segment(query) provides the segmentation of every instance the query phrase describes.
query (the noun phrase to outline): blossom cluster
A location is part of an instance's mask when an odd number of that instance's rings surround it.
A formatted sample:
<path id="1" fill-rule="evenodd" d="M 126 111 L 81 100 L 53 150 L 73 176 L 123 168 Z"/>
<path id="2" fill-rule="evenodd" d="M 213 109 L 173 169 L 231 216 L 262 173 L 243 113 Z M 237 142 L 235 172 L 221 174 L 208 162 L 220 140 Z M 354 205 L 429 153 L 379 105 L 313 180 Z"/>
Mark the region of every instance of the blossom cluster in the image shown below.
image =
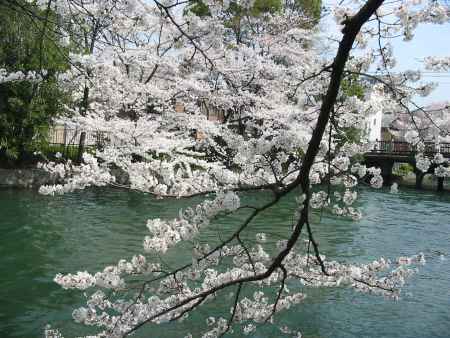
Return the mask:
<path id="1" fill-rule="evenodd" d="M 108 169 L 103 165 L 99 163 L 97 158 L 87 153 L 83 153 L 83 159 L 84 163 L 78 166 L 74 166 L 70 160 L 66 163 L 60 163 L 56 164 L 52 162 L 39 164 L 38 167 L 45 170 L 55 177 L 56 179 L 64 182 L 63 184 L 47 185 L 42 185 L 39 189 L 39 193 L 46 195 L 64 194 L 79 189 L 83 189 L 90 186 L 104 186 L 114 182 L 115 178 L 110 173 Z M 73 174 L 70 177 L 69 174 Z"/>
<path id="2" fill-rule="evenodd" d="M 12 72 L 8 72 L 5 68 L 0 68 L 0 84 L 9 82 L 24 81 L 34 81 L 38 82 L 42 80 L 42 76 L 40 75 L 42 74 L 45 75 L 47 71 L 44 71 L 39 74 L 37 72 L 31 71 L 25 73 L 21 71 Z"/>
<path id="3" fill-rule="evenodd" d="M 310 205 L 313 209 L 330 208 L 335 215 L 342 216 L 347 216 L 355 220 L 359 220 L 362 216 L 361 212 L 353 205 L 357 199 L 358 193 L 354 190 L 360 180 L 368 180 L 370 184 L 373 188 L 381 188 L 383 184 L 383 180 L 380 168 L 368 167 L 358 162 L 351 164 L 350 158 L 346 156 L 339 156 L 334 158 L 330 164 L 315 165 L 310 174 L 310 180 L 312 184 L 318 184 L 322 183 L 324 179 L 329 178 L 329 182 L 334 191 L 330 190 L 321 190 L 311 193 Z"/>
<path id="4" fill-rule="evenodd" d="M 311 184 L 299 195 L 294 216 L 297 221 L 306 214 L 307 208 L 329 208 L 337 215 L 359 219 L 357 184 L 363 179 L 376 189 L 383 185 L 382 170 L 358 163 L 357 157 L 368 150 L 362 126 L 375 111 L 404 111 L 416 95 L 428 95 L 435 85 L 419 82 L 420 72 L 410 70 L 387 77 L 368 74 L 374 67 L 389 74 L 396 62 L 392 43 L 381 41 L 400 34 L 408 41 L 419 23 L 430 22 L 441 24 L 449 20 L 449 12 L 438 2 L 399 1 L 377 10 L 378 27 L 367 26 L 358 34 L 355 45 L 366 49 L 351 56 L 343 72 L 344 79 L 351 83 L 356 77 L 365 95 L 354 95 L 343 89 L 339 90 L 326 128 L 327 137 L 321 140 L 311 170 L 300 177 L 311 143 L 335 62 L 323 48 L 337 49 L 328 37 L 324 40 L 317 28 L 312 27 L 302 13 L 286 5 L 279 11 L 246 16 L 230 25 L 230 10 L 237 4 L 244 10 L 254 6 L 254 1 L 240 1 L 232 6 L 230 2 L 206 1 L 210 14 L 201 17 L 190 11 L 190 3 L 167 0 L 151 4 L 140 0 L 95 0 L 89 1 L 55 0 L 50 3 L 61 23 L 64 40 L 85 36 L 86 45 L 70 57 L 72 66 L 60 83 L 70 89 L 74 103 L 83 103 L 84 110 L 74 109 L 61 121 L 82 130 L 101 132 L 105 137 L 95 156 L 86 154 L 82 163 L 46 163 L 41 166 L 60 180 L 58 185 L 40 187 L 41 194 L 58 194 L 88 187 L 117 184 L 163 197 L 177 197 L 218 192 L 215 198 L 183 211 L 173 220 L 151 219 L 146 223 L 151 235 L 144 238 L 144 251 L 150 255 L 135 255 L 131 261 L 123 260 L 96 273 L 58 274 L 54 280 L 64 288 L 84 290 L 88 298 L 87 305 L 72 312 L 76 321 L 99 329 L 98 337 L 123 337 L 145 322 L 154 324 L 186 319 L 195 308 L 217 300 L 223 290 L 245 285 L 255 289 L 251 296 L 236 294 L 235 306 L 230 309 L 231 318 L 208 316 L 205 338 L 222 336 L 234 322 L 243 325 L 243 334 L 251 334 L 258 324 L 270 319 L 276 312 L 289 309 L 303 301 L 307 287 L 347 287 L 396 299 L 406 280 L 424 260 L 423 255 L 401 258 L 393 262 L 382 258 L 367 264 L 349 264 L 337 262 L 304 251 L 295 237 L 282 238 L 272 249 L 269 235 L 258 232 L 254 246 L 240 238 L 253 216 L 244 221 L 232 236 L 211 247 L 209 243 L 197 243 L 194 237 L 216 217 L 240 209 L 240 200 L 234 190 L 268 188 L 274 193 L 275 202 L 302 182 Z M 181 241 L 192 244 L 192 261 L 167 272 L 156 260 Z M 421 153 L 416 156 L 417 167 L 425 172 L 435 165 L 435 175 L 448 176 L 448 165 L 440 155 L 431 160 Z M 334 11 L 338 25 L 342 25 L 364 5 L 358 0 L 339 5 Z M 367 48 L 370 37 L 379 37 L 379 48 Z M 361 80 L 358 73 L 380 81 L 375 85 Z M 362 133 L 361 140 L 350 140 L 353 128 Z M 284 326 L 281 332 L 299 336 Z M 428 61 L 445 69 L 445 62 Z M 395 93 L 387 95 L 386 82 Z M 260 207 L 249 207 L 256 216 Z M 290 236 L 300 233 L 298 224 Z M 308 245 L 315 244 L 310 234 Z M 410 134 L 411 141 L 420 135 Z"/>
<path id="5" fill-rule="evenodd" d="M 186 319 L 189 315 L 188 309 L 195 307 L 198 302 L 214 302 L 216 297 L 203 298 L 207 295 L 223 285 L 238 283 L 243 279 L 257 275 L 265 271 L 270 263 L 270 257 L 259 244 L 250 250 L 251 254 L 247 256 L 239 245 L 224 247 L 216 254 L 217 259 L 233 256 L 233 265 L 223 272 L 219 270 L 218 261 L 210 260 L 203 260 L 173 275 L 163 276 L 159 275 L 160 267 L 146 262 L 143 256 L 135 256 L 131 262 L 120 261 L 117 266 L 108 267 L 102 272 L 91 275 L 85 272 L 65 276 L 59 275 L 54 279 L 65 288 L 76 288 L 84 290 L 94 286 L 99 289 L 89 295 L 86 307 L 75 309 L 72 316 L 75 321 L 105 329 L 96 337 L 120 337 L 138 324 L 149 319 L 156 323 L 161 323 L 175 318 Z M 272 320 L 274 313 L 290 309 L 303 301 L 306 296 L 304 288 L 300 293 L 294 282 L 310 287 L 350 287 L 360 292 L 371 293 L 394 299 L 400 297 L 400 289 L 415 271 L 417 266 L 425 263 L 424 254 L 407 257 L 401 257 L 392 262 L 382 258 L 366 264 L 344 264 L 327 260 L 324 256 L 320 256 L 321 264 L 315 255 L 301 253 L 296 250 L 289 253 L 283 264 L 283 269 L 277 269 L 270 277 L 254 283 L 251 288 L 256 288 L 252 297 L 242 295 L 230 309 L 233 314 L 233 322 L 243 324 L 243 333 L 248 334 L 254 331 L 257 324 Z M 125 296 L 127 292 L 122 276 L 148 274 L 162 277 L 154 279 L 156 287 L 143 289 L 139 297 L 129 301 L 100 290 L 114 288 L 116 292 Z M 227 320 L 222 317 L 207 317 L 208 330 L 202 337 L 218 337 L 229 329 Z M 268 286 L 278 289 L 276 299 L 270 298 Z M 283 327 L 282 332 L 291 330 Z"/>
<path id="6" fill-rule="evenodd" d="M 426 173 L 430 171 L 437 177 L 450 177 L 450 164 L 448 160 L 441 153 L 437 153 L 431 159 L 422 153 L 418 153 L 415 157 L 416 161 L 416 166 L 421 172 Z"/>
<path id="7" fill-rule="evenodd" d="M 238 209 L 240 205 L 240 198 L 233 192 L 230 191 L 225 193 L 219 192 L 214 200 L 207 200 L 198 205 L 194 208 L 188 208 L 180 213 L 180 217 L 170 221 L 164 221 L 160 219 L 152 219 L 147 221 L 147 226 L 152 236 L 146 236 L 144 240 L 144 251 L 149 252 L 165 253 L 167 249 L 173 246 L 182 240 L 191 240 L 199 233 L 200 229 L 207 226 L 213 218 L 222 212 L 232 212 Z"/>

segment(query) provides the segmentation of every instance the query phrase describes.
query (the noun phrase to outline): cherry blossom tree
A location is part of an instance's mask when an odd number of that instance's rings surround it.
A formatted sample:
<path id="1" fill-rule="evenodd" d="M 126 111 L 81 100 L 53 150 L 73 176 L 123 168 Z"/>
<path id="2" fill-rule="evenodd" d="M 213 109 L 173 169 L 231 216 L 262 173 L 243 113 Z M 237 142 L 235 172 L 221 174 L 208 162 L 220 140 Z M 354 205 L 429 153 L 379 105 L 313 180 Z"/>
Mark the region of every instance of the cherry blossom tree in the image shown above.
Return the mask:
<path id="1" fill-rule="evenodd" d="M 367 167 L 357 161 L 370 145 L 346 140 L 346 128 L 363 124 L 367 115 L 379 109 L 411 112 L 416 95 L 426 95 L 433 86 L 421 83 L 419 72 L 393 73 L 395 61 L 390 40 L 398 36 L 411 40 L 415 27 L 422 22 L 446 23 L 449 17 L 447 9 L 435 2 L 404 1 L 384 4 L 384 0 L 370 0 L 339 4 L 332 11 L 342 32 L 338 45 L 320 37 L 320 32 L 299 9 L 286 6 L 278 11 L 240 17 L 238 40 L 235 26 L 229 28 L 230 6 L 252 9 L 253 2 L 207 2 L 208 15 L 200 16 L 189 10 L 190 2 L 97 0 L 89 2 L 60 0 L 54 2 L 55 10 L 64 18 L 102 18 L 95 45 L 91 50 L 70 56 L 74 67 L 68 76 L 75 95 L 80 95 L 90 88 L 82 112 L 74 110 L 70 122 L 85 129 L 105 133 L 105 144 L 93 154 L 85 154 L 83 163 L 76 165 L 70 162 L 40 164 L 59 178 L 62 184 L 41 187 L 40 192 L 47 194 L 64 193 L 94 185 L 119 185 L 117 171 L 126 177 L 127 187 L 167 198 L 205 195 L 205 201 L 183 211 L 173 220 L 150 219 L 147 224 L 149 235 L 143 239 L 143 252 L 96 273 L 58 274 L 54 280 L 64 288 L 84 290 L 88 298 L 87 305 L 73 311 L 74 321 L 99 328 L 98 337 L 126 337 L 144 326 L 183 320 L 203 305 L 220 301 L 222 289 L 233 292 L 229 314 L 216 318 L 208 318 L 203 337 L 220 337 L 237 329 L 249 334 L 260 324 L 269 322 L 275 324 L 275 314 L 303 301 L 306 294 L 288 289 L 287 283 L 316 287 L 347 287 L 396 299 L 405 281 L 425 259 L 422 254 L 392 261 L 382 258 L 366 264 L 341 263 L 328 259 L 320 253 L 310 216 L 313 209 L 326 209 L 341 217 L 360 218 L 360 211 L 354 206 L 359 181 L 380 189 L 383 182 L 380 169 Z M 243 243 L 242 238 L 258 215 L 273 208 L 290 193 L 298 196 L 292 229 L 273 252 L 266 247 L 267 234 L 257 233 L 253 244 Z M 196 239 L 212 221 L 238 211 L 247 211 L 247 215 L 237 223 L 232 234 L 217 244 L 202 244 Z M 169 269 L 157 258 L 181 243 L 188 243 L 192 249 L 192 263 Z M 354 78 L 374 81 L 363 98 L 347 95 L 341 88 L 341 81 Z M 239 191 L 265 189 L 272 193 L 271 200 L 262 205 L 241 205 Z M 324 57 L 319 41 L 336 49 L 334 58 Z M 208 120 L 205 111 L 221 112 L 221 121 Z M 419 152 L 418 165 L 424 169 L 429 160 Z M 254 291 L 252 298 L 242 293 L 244 287 Z M 59 331 L 47 329 L 47 336 L 59 336 Z M 285 334 L 301 336 L 298 332 L 282 328 Z M 438 156 L 433 161 L 446 162 Z"/>

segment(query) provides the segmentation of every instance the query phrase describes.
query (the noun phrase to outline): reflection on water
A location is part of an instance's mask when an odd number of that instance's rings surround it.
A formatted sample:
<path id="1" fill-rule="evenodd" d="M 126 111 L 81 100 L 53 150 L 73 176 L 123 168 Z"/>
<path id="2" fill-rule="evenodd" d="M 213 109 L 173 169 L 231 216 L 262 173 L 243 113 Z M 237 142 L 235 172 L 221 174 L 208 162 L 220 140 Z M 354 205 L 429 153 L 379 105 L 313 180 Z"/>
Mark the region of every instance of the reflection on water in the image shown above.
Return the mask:
<path id="1" fill-rule="evenodd" d="M 41 196 L 29 191 L 0 190 L 0 337 L 42 337 L 42 328 L 50 322 L 75 336 L 88 332 L 71 322 L 71 310 L 83 302 L 83 296 L 76 292 L 62 291 L 52 280 L 56 273 L 83 270 L 94 272 L 107 265 L 141 252 L 143 235 L 147 234 L 145 225 L 148 218 L 177 216 L 179 208 L 184 208 L 196 202 L 185 200 L 157 200 L 147 195 L 116 190 L 88 190 L 87 191 L 54 197 Z M 313 227 L 322 252 L 333 259 L 365 261 L 382 256 L 390 258 L 424 252 L 428 262 L 412 280 L 399 302 L 387 301 L 377 297 L 358 294 L 346 289 L 323 290 L 317 289 L 307 290 L 308 298 L 303 304 L 279 318 L 281 322 L 300 329 L 306 337 L 450 337 L 450 261 L 444 258 L 450 253 L 450 196 L 404 190 L 395 195 L 380 191 L 362 190 L 359 204 L 365 216 L 361 221 L 355 222 L 335 218 L 325 213 L 313 217 L 321 222 Z M 271 233 L 274 240 L 290 231 L 295 203 L 292 197 L 288 197 L 277 206 L 260 216 L 243 239 L 249 243 L 257 232 Z M 243 214 L 219 219 L 201 236 L 203 240 L 217 240 L 217 236 L 231 233 Z M 182 337 L 183 330 L 193 330 L 202 314 L 197 314 L 179 326 L 167 325 L 152 331 L 151 337 Z M 174 266 L 190 258 L 178 249 L 170 251 L 165 261 Z M 271 326 L 266 326 L 257 331 L 254 337 L 279 337 L 281 333 Z M 266 193 L 243 196 L 244 203 L 262 203 L 270 196 Z M 217 310 L 212 304 L 202 311 L 213 313 Z M 141 333 L 141 337 L 149 337 L 148 333 Z"/>

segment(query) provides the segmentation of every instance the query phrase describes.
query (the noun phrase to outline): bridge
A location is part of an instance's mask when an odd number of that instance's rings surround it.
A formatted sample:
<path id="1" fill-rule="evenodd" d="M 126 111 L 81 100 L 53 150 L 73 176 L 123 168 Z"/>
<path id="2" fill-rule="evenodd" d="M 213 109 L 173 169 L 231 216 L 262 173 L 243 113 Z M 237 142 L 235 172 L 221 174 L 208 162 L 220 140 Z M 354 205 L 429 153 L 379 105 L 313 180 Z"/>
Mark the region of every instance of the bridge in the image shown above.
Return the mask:
<path id="1" fill-rule="evenodd" d="M 429 171 L 424 173 L 417 169 L 416 164 L 415 156 L 418 152 L 417 147 L 407 142 L 395 141 L 377 141 L 371 151 L 364 154 L 364 161 L 367 166 L 373 166 L 381 168 L 382 174 L 385 184 L 389 185 L 392 183 L 394 176 L 392 170 L 395 163 L 407 163 L 413 166 L 416 177 L 416 188 L 421 189 L 424 176 L 430 173 L 434 170 L 435 166 L 430 167 Z M 441 153 L 445 158 L 450 159 L 450 143 L 441 143 L 437 145 L 433 142 L 425 142 L 423 151 L 424 155 L 430 158 L 434 157 L 434 154 Z M 444 180 L 443 178 L 438 178 L 438 191 L 442 191 Z"/>

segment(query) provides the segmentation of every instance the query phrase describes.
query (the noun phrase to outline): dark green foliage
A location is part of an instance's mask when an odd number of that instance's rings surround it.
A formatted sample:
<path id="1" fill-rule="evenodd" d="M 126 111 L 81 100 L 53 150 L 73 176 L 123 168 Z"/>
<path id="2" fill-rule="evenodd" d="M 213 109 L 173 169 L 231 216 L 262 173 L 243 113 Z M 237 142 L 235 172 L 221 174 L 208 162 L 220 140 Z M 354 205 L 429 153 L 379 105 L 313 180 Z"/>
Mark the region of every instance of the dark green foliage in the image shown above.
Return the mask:
<path id="1" fill-rule="evenodd" d="M 71 144 L 67 145 L 61 144 L 52 144 L 44 143 L 40 146 L 40 150 L 36 157 L 38 159 L 57 161 L 62 161 L 71 160 L 72 162 L 76 162 L 78 155 L 79 151 L 79 146 L 76 144 Z M 95 156 L 96 149 L 98 149 L 94 146 L 87 146 L 84 148 L 84 152 L 89 153 Z M 61 154 L 61 158 L 56 156 L 57 152 Z"/>
<path id="2" fill-rule="evenodd" d="M 255 0 L 253 7 L 251 9 L 251 14 L 256 17 L 267 13 L 274 13 L 279 11 L 282 9 L 282 5 L 281 0 Z"/>
<path id="3" fill-rule="evenodd" d="M 258 17 L 267 14 L 273 14 L 282 11 L 285 5 L 282 0 L 255 0 L 251 8 L 246 8 L 242 6 L 235 1 L 231 1 L 226 11 L 228 18 L 227 22 L 225 24 L 234 31 L 237 36 L 237 40 L 239 40 L 239 35 L 242 31 L 241 22 L 242 18 L 247 16 L 254 17 Z M 304 13 L 308 17 L 312 18 L 317 23 L 321 14 L 322 4 L 321 0 L 296 0 L 289 6 L 294 8 L 294 9 Z M 208 6 L 201 0 L 190 0 L 189 5 L 185 8 L 185 13 L 192 13 L 200 17 L 209 16 L 210 12 Z"/>
<path id="4" fill-rule="evenodd" d="M 320 0 L 295 0 L 295 3 L 298 8 L 304 11 L 305 14 L 309 17 L 313 19 L 317 22 L 320 18 L 322 9 L 322 1 Z"/>
<path id="5" fill-rule="evenodd" d="M 346 143 L 352 143 L 357 144 L 361 143 L 361 139 L 363 135 L 363 133 L 361 129 L 356 127 L 343 127 L 345 128 L 341 128 L 342 136 L 342 142 L 339 142 L 343 145 Z"/>
<path id="6" fill-rule="evenodd" d="M 8 73 L 20 71 L 26 74 L 33 72 L 39 73 L 43 81 L 30 81 L 26 80 L 2 83 L 0 85 L 0 163 L 21 164 L 30 160 L 34 151 L 39 149 L 46 139 L 48 127 L 52 118 L 63 112 L 63 107 L 66 97 L 59 87 L 56 79 L 57 74 L 66 70 L 68 65 L 64 56 L 65 51 L 56 44 L 58 37 L 54 30 L 56 29 L 54 13 L 38 10 L 34 5 L 24 1 L 19 1 L 20 7 L 0 2 L 0 68 L 6 69 Z"/>
<path id="7" fill-rule="evenodd" d="M 237 45 L 245 41 L 245 33 L 249 28 L 247 25 L 245 18 L 248 17 L 258 17 L 267 14 L 273 14 L 282 10 L 283 6 L 281 0 L 255 0 L 251 8 L 247 8 L 232 0 L 224 11 L 224 16 L 223 18 L 225 27 L 229 28 Z M 200 17 L 209 16 L 210 12 L 208 6 L 201 0 L 190 0 L 190 4 L 186 8 L 185 13 L 192 13 Z"/>
<path id="8" fill-rule="evenodd" d="M 63 159 L 66 160 L 70 159 L 74 162 L 76 161 L 78 154 L 78 145 L 48 144 L 42 144 L 40 150 L 39 157 L 50 160 L 55 161 L 60 161 L 56 156 L 57 152 L 61 154 Z M 93 152 L 88 146 L 86 149 L 87 152 Z"/>
<path id="9" fill-rule="evenodd" d="M 394 174 L 400 176 L 406 176 L 410 173 L 412 173 L 414 172 L 414 168 L 411 164 L 407 163 L 403 163 L 396 169 L 398 170 L 394 170 Z"/>
<path id="10" fill-rule="evenodd" d="M 341 87 L 344 94 L 348 97 L 355 96 L 359 99 L 363 99 L 364 97 L 364 88 L 358 80 L 357 76 L 352 76 L 346 78 L 342 80 Z"/>
<path id="11" fill-rule="evenodd" d="M 239 16 L 249 14 L 252 16 L 259 16 L 263 14 L 272 13 L 282 10 L 283 6 L 283 2 L 280 0 L 255 0 L 254 4 L 249 10 L 245 10 L 242 6 L 238 5 L 236 1 L 231 1 L 228 10 L 231 14 Z M 298 10 L 304 12 L 305 15 L 318 21 L 320 18 L 322 7 L 322 0 L 294 0 L 293 7 Z M 208 6 L 201 0 L 191 0 L 189 6 L 186 7 L 186 12 L 190 12 L 200 17 L 205 16 L 209 16 L 210 12 Z"/>
<path id="12" fill-rule="evenodd" d="M 361 139 L 363 136 L 363 130 L 359 126 L 351 127 L 340 127 L 337 131 L 336 140 L 339 147 L 346 143 L 361 143 Z M 357 76 L 349 76 L 351 77 L 344 78 L 341 83 L 341 87 L 345 97 L 350 97 L 355 96 L 359 99 L 364 99 L 365 90 L 359 81 Z"/>
<path id="13" fill-rule="evenodd" d="M 281 10 L 282 6 L 281 0 L 255 0 L 253 7 L 249 9 L 246 9 L 234 1 L 231 1 L 229 6 L 227 10 L 228 14 L 236 18 L 240 18 L 244 16 L 244 15 L 257 16 L 267 13 L 274 13 L 277 11 Z M 203 1 L 199 0 L 191 0 L 189 5 L 184 12 L 190 12 L 200 17 L 209 16 L 210 12 L 208 7 Z"/>
<path id="14" fill-rule="evenodd" d="M 191 0 L 189 6 L 186 7 L 185 12 L 185 13 L 190 12 L 200 17 L 209 16 L 210 16 L 210 12 L 208 7 L 205 3 L 200 0 Z"/>

